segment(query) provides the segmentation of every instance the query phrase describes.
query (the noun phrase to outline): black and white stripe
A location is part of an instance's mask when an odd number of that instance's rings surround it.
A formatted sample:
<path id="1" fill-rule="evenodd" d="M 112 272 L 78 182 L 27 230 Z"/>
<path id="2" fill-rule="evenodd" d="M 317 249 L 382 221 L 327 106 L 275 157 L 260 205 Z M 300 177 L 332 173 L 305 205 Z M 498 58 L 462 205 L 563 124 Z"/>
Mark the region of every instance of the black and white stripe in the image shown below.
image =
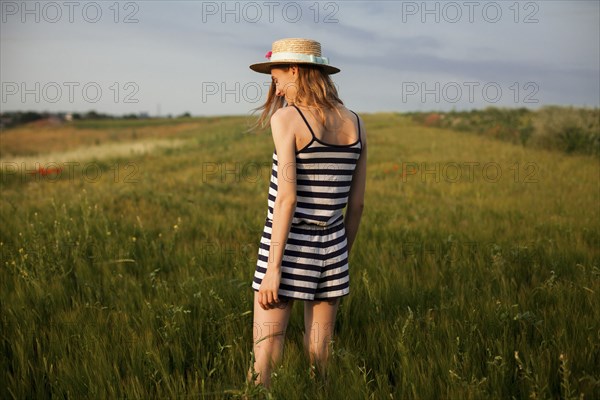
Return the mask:
<path id="1" fill-rule="evenodd" d="M 335 147 L 320 142 L 314 138 L 310 144 L 296 154 L 296 184 L 297 204 L 293 219 L 291 224 L 310 223 L 322 226 L 327 226 L 340 217 L 347 204 L 352 179 L 356 164 L 361 152 L 361 145 L 360 141 L 351 146 Z M 268 211 L 267 218 L 272 220 L 274 203 L 277 196 L 279 168 L 277 154 L 273 151 L 272 168 L 268 198 Z M 286 179 L 285 171 L 287 167 L 283 167 L 281 179 Z"/>
<path id="2" fill-rule="evenodd" d="M 320 299 L 343 296 L 349 293 L 349 281 L 347 243 L 343 221 L 341 220 L 329 228 L 318 228 L 314 225 L 305 229 L 295 226 L 291 227 L 288 237 L 281 266 L 282 275 L 278 294 L 284 297 L 306 300 Z M 259 290 L 263 278 L 266 272 L 269 254 L 272 222 L 267 218 L 260 243 L 257 263 L 252 286 L 255 290 Z"/>
<path id="3" fill-rule="evenodd" d="M 347 145 L 327 144 L 317 138 L 301 111 L 297 109 L 311 132 L 312 140 L 302 149 L 296 152 L 296 177 L 297 203 L 285 248 L 281 267 L 282 279 L 278 292 L 280 296 L 305 300 L 324 299 L 343 296 L 349 294 L 349 274 L 346 232 L 343 217 L 343 209 L 346 207 L 353 175 L 362 147 L 359 121 L 359 137 L 355 143 Z M 257 291 L 266 272 L 270 246 L 274 203 L 277 196 L 278 179 L 285 179 L 285 168 L 280 166 L 274 150 L 268 198 L 268 211 L 259 247 L 257 263 L 251 288 Z"/>

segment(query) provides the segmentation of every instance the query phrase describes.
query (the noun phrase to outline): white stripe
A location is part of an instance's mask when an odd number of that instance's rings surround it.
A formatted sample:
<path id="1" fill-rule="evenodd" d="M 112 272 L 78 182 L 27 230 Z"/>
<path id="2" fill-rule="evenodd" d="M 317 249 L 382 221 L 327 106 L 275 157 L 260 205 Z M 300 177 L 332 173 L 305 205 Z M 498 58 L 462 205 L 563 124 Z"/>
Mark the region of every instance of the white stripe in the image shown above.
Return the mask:
<path id="1" fill-rule="evenodd" d="M 331 199 L 316 198 L 314 197 L 297 196 L 297 202 L 301 202 L 310 204 L 331 206 L 336 205 L 342 205 L 346 206 L 347 198 Z M 329 211 L 331 210 L 326 210 Z"/>
<path id="2" fill-rule="evenodd" d="M 315 193 L 343 193 L 347 192 L 350 188 L 350 184 L 334 188 L 331 186 L 321 186 L 297 185 L 297 191 L 303 191 Z M 350 183 L 351 181 L 347 182 Z"/>

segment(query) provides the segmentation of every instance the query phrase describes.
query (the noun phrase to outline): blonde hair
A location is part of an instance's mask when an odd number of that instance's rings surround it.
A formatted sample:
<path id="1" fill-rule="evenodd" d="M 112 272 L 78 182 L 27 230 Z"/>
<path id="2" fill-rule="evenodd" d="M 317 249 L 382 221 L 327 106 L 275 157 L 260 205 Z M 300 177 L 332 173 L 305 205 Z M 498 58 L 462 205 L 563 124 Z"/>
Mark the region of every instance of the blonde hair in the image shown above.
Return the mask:
<path id="1" fill-rule="evenodd" d="M 344 104 L 339 97 L 334 84 L 329 75 L 317 66 L 297 64 L 277 65 L 277 67 L 288 71 L 291 65 L 297 65 L 298 69 L 297 91 L 295 101 L 304 105 L 315 107 L 320 117 L 322 124 L 325 125 L 325 115 L 323 110 L 335 109 L 341 117 L 341 114 L 337 108 L 337 104 Z M 265 128 L 272 115 L 284 105 L 284 96 L 280 97 L 276 96 L 276 88 L 274 82 L 271 83 L 266 102 L 261 106 L 252 110 L 255 111 L 263 110 L 257 121 L 247 132 L 254 130 L 259 127 Z"/>

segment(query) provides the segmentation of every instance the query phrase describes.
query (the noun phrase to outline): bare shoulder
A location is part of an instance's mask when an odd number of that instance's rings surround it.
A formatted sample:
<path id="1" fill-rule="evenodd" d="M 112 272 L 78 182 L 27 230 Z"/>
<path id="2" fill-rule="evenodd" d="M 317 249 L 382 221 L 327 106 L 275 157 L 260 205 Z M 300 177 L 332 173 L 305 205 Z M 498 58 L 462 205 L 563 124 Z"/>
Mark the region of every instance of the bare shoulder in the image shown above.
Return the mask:
<path id="1" fill-rule="evenodd" d="M 293 113 L 297 113 L 297 111 L 291 109 L 294 107 L 283 107 L 279 109 L 272 115 L 270 121 L 272 125 L 274 123 L 280 125 L 288 124 L 292 121 Z"/>
<path id="2" fill-rule="evenodd" d="M 292 107 L 284 107 L 279 109 L 271 116 L 270 121 L 271 130 L 273 138 L 277 143 L 281 141 L 286 143 L 295 141 L 294 129 L 293 128 L 293 117 L 290 113 L 296 110 L 291 110 Z"/>

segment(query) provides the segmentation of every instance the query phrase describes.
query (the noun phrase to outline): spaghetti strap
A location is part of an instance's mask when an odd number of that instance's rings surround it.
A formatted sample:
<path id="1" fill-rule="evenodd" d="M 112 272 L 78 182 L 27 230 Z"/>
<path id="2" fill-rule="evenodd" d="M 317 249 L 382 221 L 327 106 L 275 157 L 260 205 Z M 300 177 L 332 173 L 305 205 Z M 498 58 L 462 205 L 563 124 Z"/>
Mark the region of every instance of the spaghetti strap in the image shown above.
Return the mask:
<path id="1" fill-rule="evenodd" d="M 361 133 L 360 120 L 358 114 L 357 115 L 354 111 L 350 110 L 356 117 L 357 118 L 358 132 L 358 142 L 361 142 Z"/>
<path id="2" fill-rule="evenodd" d="M 317 138 L 316 137 L 310 125 L 301 111 L 294 103 L 293 106 L 293 107 L 297 109 L 297 110 L 300 114 L 302 118 L 308 127 L 310 131 L 313 138 Z"/>
<path id="3" fill-rule="evenodd" d="M 316 136 L 313 131 L 312 128 L 303 114 L 299 108 L 294 104 L 292 106 L 298 111 L 309 129 L 313 138 L 314 139 L 321 142 L 322 143 Z M 360 121 L 359 117 L 354 111 L 350 110 L 356 117 L 357 118 L 358 132 L 358 138 L 357 143 L 362 143 L 361 138 L 361 132 Z"/>

